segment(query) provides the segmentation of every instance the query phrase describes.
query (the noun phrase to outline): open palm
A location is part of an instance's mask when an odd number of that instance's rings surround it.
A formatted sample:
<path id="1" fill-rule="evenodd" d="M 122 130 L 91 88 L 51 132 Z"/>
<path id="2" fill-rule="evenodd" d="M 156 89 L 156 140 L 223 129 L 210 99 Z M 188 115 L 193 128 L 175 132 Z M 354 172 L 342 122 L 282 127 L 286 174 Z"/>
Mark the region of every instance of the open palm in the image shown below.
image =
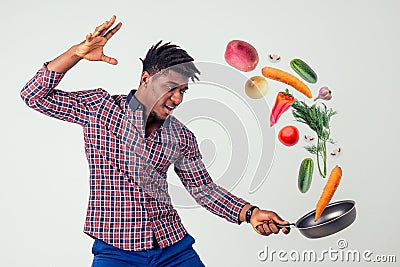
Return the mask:
<path id="1" fill-rule="evenodd" d="M 122 24 L 121 22 L 116 25 L 113 29 L 109 30 L 114 23 L 116 18 L 114 15 L 109 21 L 105 21 L 101 26 L 96 27 L 95 31 L 86 35 L 86 39 L 79 45 L 76 51 L 76 55 L 82 58 L 86 59 L 90 61 L 103 61 L 114 65 L 117 64 L 117 59 L 104 55 L 103 49 L 105 45 L 112 36 L 121 28 Z"/>

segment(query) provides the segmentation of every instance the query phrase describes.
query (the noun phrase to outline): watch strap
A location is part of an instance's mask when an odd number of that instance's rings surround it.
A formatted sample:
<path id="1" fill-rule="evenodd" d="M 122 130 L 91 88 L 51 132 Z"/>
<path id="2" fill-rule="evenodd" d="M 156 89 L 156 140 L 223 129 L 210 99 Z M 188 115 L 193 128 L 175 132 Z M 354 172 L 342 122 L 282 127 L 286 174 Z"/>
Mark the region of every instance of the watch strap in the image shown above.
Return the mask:
<path id="1" fill-rule="evenodd" d="M 253 206 L 249 208 L 246 212 L 246 222 L 249 223 L 250 223 L 250 219 L 252 215 L 254 209 L 259 207 L 256 206 Z"/>

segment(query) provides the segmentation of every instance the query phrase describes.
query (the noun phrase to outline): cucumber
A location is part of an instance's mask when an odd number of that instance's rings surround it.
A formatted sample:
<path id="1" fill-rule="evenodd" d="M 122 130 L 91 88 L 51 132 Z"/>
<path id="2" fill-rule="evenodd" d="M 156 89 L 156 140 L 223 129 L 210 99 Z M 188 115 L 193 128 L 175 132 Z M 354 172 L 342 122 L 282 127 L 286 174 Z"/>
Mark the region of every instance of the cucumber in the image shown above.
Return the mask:
<path id="1" fill-rule="evenodd" d="M 306 81 L 313 84 L 317 82 L 317 75 L 312 69 L 310 66 L 300 59 L 296 59 L 298 58 L 291 60 L 290 65 L 293 70 L 302 78 Z"/>
<path id="2" fill-rule="evenodd" d="M 312 178 L 314 166 L 314 161 L 310 158 L 305 158 L 302 162 L 300 166 L 298 178 L 298 187 L 300 191 L 300 192 L 305 193 L 308 191 L 311 185 Z"/>

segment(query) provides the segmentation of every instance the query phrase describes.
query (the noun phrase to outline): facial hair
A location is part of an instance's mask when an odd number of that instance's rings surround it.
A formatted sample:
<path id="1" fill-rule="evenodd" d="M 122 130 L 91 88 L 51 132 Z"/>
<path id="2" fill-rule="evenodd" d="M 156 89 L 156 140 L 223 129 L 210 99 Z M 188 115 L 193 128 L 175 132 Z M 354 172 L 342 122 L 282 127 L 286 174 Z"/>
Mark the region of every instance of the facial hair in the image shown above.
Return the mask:
<path id="1" fill-rule="evenodd" d="M 149 121 L 149 119 L 154 121 L 163 122 L 164 120 L 159 117 L 156 113 L 157 112 L 151 111 L 148 118 Z"/>

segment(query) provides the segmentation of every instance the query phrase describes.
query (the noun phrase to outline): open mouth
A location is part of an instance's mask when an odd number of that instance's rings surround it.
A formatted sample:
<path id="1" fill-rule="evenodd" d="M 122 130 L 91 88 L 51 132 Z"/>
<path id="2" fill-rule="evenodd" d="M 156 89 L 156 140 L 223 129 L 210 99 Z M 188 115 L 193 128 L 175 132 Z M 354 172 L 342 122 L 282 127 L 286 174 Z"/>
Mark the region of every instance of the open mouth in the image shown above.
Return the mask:
<path id="1" fill-rule="evenodd" d="M 164 109 L 165 109 L 167 114 L 171 114 L 175 108 L 175 106 L 164 105 Z"/>

